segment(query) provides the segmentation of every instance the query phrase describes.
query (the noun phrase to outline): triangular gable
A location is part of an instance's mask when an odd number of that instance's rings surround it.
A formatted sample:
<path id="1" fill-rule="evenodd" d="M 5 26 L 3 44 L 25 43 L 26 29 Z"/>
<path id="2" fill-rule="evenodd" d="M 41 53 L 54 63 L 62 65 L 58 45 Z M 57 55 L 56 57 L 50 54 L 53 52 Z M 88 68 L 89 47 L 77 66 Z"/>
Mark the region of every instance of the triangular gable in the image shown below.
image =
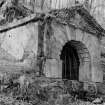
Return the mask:
<path id="1" fill-rule="evenodd" d="M 90 14 L 83 6 L 76 6 L 68 9 L 54 10 L 50 12 L 53 16 L 55 16 L 56 21 L 57 21 L 64 24 L 68 24 L 80 29 L 84 31 L 88 32 L 97 36 L 97 37 L 104 36 L 105 36 L 105 31 L 97 22 Z"/>

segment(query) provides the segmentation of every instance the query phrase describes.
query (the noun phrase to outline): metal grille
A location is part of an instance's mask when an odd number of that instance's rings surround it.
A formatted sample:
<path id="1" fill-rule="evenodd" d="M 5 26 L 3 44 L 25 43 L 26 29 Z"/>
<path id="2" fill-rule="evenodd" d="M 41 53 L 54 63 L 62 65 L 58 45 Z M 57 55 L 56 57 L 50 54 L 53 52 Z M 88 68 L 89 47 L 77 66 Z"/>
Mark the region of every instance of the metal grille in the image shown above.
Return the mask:
<path id="1" fill-rule="evenodd" d="M 62 62 L 63 60 L 63 66 L 62 64 L 63 68 L 63 70 L 62 73 L 63 71 L 62 75 L 63 79 L 78 80 L 79 73 L 78 75 L 79 69 L 79 59 L 76 49 L 70 45 L 65 45 L 67 46 L 64 46 L 61 56 Z"/>
<path id="2" fill-rule="evenodd" d="M 63 79 L 78 80 L 79 78 L 79 67 L 81 64 L 82 62 L 82 64 L 89 63 L 90 65 L 90 59 L 91 61 L 90 55 L 88 50 L 85 46 L 85 45 L 80 42 L 76 41 L 71 41 L 67 43 L 66 43 L 62 50 L 61 55 L 62 56 L 60 56 L 63 63 L 62 64 L 63 68 L 62 66 L 62 77 Z"/>

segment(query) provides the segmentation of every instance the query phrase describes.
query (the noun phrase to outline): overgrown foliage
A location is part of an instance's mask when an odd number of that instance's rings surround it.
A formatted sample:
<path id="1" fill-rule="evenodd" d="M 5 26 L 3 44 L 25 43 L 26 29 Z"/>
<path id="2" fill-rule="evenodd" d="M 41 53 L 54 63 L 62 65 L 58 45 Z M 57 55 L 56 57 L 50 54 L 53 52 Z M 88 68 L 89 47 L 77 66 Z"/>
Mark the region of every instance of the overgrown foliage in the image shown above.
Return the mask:
<path id="1" fill-rule="evenodd" d="M 21 74 L 7 75 L 6 77 L 8 76 L 8 78 L 4 78 L 6 80 L 1 81 L 1 82 L 0 101 L 1 105 L 21 105 L 81 105 L 81 104 L 85 105 L 87 102 L 89 105 L 92 104 L 90 101 L 94 100 L 95 97 L 87 96 L 85 95 L 88 94 L 84 91 L 82 91 L 82 84 L 78 83 L 80 82 L 65 80 L 57 79 L 41 77 L 35 77 L 37 76 L 33 73 L 29 74 L 25 73 Z"/>

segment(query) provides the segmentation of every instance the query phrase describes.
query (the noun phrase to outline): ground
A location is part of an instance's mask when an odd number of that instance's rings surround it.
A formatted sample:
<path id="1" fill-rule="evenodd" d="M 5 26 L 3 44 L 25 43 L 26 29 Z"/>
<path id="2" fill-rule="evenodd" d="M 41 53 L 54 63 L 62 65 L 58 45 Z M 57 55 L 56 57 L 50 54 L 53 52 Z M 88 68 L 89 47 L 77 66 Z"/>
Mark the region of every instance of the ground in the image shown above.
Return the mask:
<path id="1" fill-rule="evenodd" d="M 84 91 L 83 93 L 82 89 L 82 87 L 80 91 L 80 86 L 83 86 L 77 83 L 79 82 L 75 82 L 76 84 L 76 86 L 72 85 L 72 82 L 68 80 L 56 79 L 41 77 L 36 76 L 36 74 L 34 73 L 22 73 L 20 74 L 8 74 L 8 77 L 7 75 L 2 78 L 1 79 L 0 84 L 1 82 L 0 97 L 0 105 L 93 105 L 92 101 L 97 97 L 95 96 L 89 95 Z"/>

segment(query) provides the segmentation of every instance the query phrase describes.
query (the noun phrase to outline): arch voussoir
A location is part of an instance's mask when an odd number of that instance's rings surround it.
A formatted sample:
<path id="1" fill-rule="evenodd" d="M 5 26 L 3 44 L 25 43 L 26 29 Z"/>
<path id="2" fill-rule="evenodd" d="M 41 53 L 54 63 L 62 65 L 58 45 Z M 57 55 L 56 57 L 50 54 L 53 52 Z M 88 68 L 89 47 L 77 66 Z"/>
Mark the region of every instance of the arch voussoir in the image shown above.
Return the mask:
<path id="1" fill-rule="evenodd" d="M 76 32 L 76 41 L 82 41 L 82 40 L 84 36 L 83 37 L 83 32 L 81 30 L 77 29 L 75 30 Z"/>

